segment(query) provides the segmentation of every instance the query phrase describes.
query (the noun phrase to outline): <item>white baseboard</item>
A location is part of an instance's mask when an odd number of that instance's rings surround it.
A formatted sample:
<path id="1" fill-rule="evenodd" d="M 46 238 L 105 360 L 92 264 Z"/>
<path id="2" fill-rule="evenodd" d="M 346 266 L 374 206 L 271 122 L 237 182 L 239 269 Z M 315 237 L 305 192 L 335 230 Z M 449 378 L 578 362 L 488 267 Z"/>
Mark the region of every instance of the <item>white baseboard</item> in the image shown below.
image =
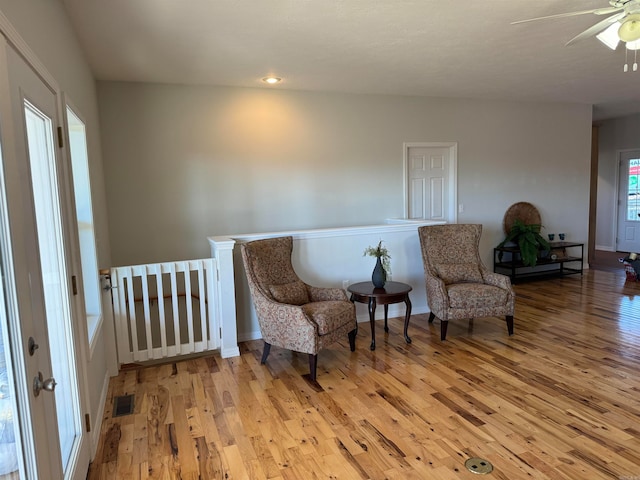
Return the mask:
<path id="1" fill-rule="evenodd" d="M 240 356 L 239 346 L 234 346 L 234 347 L 219 350 L 222 358 L 227 358 L 236 357 Z"/>
<path id="2" fill-rule="evenodd" d="M 405 318 L 405 308 L 403 303 L 402 306 L 390 306 L 388 313 L 388 318 Z M 411 315 L 425 314 L 431 312 L 427 306 L 422 306 L 420 307 L 412 308 Z M 368 313 L 365 313 L 357 315 L 357 322 L 359 323 L 366 322 L 370 322 Z M 376 309 L 375 319 L 380 320 L 384 319 L 384 309 L 380 307 Z"/>
<path id="3" fill-rule="evenodd" d="M 595 250 L 599 250 L 603 251 L 614 252 L 616 251 L 615 247 L 609 246 L 596 245 L 595 248 Z"/>
<path id="4" fill-rule="evenodd" d="M 258 330 L 256 331 L 238 333 L 238 342 L 241 342 L 253 340 L 257 340 L 262 338 L 262 333 Z"/>
<path id="5" fill-rule="evenodd" d="M 101 431 L 102 421 L 105 409 L 108 392 L 110 377 L 108 372 L 105 372 L 105 376 L 102 389 L 100 396 L 98 410 L 92 419 L 91 429 L 92 427 L 91 438 L 91 462 L 94 459 L 99 445 Z"/>

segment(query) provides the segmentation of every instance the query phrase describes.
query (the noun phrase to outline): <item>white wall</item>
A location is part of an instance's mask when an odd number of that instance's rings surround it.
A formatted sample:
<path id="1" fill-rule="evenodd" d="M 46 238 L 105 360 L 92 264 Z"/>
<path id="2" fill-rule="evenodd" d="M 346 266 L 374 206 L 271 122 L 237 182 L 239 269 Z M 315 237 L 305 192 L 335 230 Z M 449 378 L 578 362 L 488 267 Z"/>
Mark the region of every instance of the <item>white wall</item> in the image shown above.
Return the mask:
<path id="1" fill-rule="evenodd" d="M 632 149 L 640 149 L 640 115 L 632 115 L 599 122 L 598 147 L 598 170 L 596 224 L 596 249 L 616 251 L 616 241 L 615 220 L 617 213 L 617 195 L 618 155 L 620 151 Z"/>
<path id="2" fill-rule="evenodd" d="M 72 30 L 63 6 L 59 0 L 0 0 L 0 9 L 55 79 L 69 100 L 86 121 L 88 150 L 93 195 L 92 200 L 94 209 L 99 267 L 104 268 L 111 266 L 109 239 L 107 221 L 98 118 L 98 109 L 95 82 L 78 42 Z M 94 430 L 99 428 L 101 420 L 100 415 L 104 382 L 107 374 L 104 329 L 104 325 L 97 335 L 95 347 L 88 366 L 88 375 L 91 415 Z"/>
<path id="3" fill-rule="evenodd" d="M 590 105 L 529 103 L 456 99 L 317 93 L 255 89 L 175 86 L 152 84 L 98 82 L 98 91 L 113 262 L 122 265 L 208 256 L 207 236 L 239 233 L 372 224 L 403 215 L 403 142 L 458 142 L 458 202 L 465 206 L 457 221 L 484 224 L 482 246 L 486 263 L 490 262 L 492 248 L 503 238 L 502 221 L 506 209 L 517 201 L 529 201 L 538 207 L 548 232 L 566 232 L 569 240 L 587 241 L 591 123 Z"/>

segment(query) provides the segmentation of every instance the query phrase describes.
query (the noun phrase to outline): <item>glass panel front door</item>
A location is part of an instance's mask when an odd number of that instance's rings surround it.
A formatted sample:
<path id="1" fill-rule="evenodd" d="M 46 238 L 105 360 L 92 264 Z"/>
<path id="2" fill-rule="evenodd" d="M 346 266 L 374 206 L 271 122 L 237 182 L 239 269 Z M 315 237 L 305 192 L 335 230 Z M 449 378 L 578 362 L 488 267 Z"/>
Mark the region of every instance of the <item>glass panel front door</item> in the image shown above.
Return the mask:
<path id="1" fill-rule="evenodd" d="M 50 118 L 26 100 L 24 110 L 33 188 L 41 268 L 43 281 L 49 343 L 52 363 L 52 373 L 57 384 L 54 391 L 55 395 L 58 431 L 63 469 L 66 471 L 72 448 L 81 428 L 76 390 L 77 380 L 73 366 L 74 346 L 71 328 L 71 307 L 69 303 L 70 293 L 68 289 L 61 218 L 56 168 L 52 122 Z"/>
<path id="2" fill-rule="evenodd" d="M 2 282 L 0 286 L 0 480 L 24 479 L 25 475 L 21 459 L 21 433 L 19 427 L 11 343 L 10 339 L 16 337 L 16 331 L 11 328 L 10 313 L 7 304 L 7 299 L 10 295 L 11 286 L 6 283 L 10 281 L 10 277 L 4 273 L 9 270 L 5 254 L 8 250 L 8 235 L 4 228 L 7 222 L 5 206 L 5 198 L 0 198 L 0 270 Z M 0 147 L 0 169 L 2 169 L 2 151 Z M 0 173 L 0 186 L 3 186 L 3 179 Z M 5 188 L 0 188 L 3 193 Z"/>
<path id="3" fill-rule="evenodd" d="M 640 151 L 634 150 L 622 152 L 620 155 L 618 193 L 618 216 L 616 242 L 616 250 L 624 252 L 631 252 L 640 253 L 640 185 L 638 181 L 640 177 Z"/>

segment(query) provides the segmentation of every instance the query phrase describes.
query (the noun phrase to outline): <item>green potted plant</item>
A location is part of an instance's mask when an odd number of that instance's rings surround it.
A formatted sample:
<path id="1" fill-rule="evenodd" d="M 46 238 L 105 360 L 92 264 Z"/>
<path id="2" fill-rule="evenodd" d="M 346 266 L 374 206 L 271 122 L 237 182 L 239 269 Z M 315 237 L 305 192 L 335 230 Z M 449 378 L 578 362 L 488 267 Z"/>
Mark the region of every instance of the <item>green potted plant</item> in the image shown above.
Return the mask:
<path id="1" fill-rule="evenodd" d="M 518 245 L 520 255 L 523 265 L 532 267 L 536 265 L 540 251 L 549 251 L 551 247 L 548 241 L 541 236 L 540 231 L 543 225 L 537 224 L 525 224 L 520 220 L 516 219 L 513 224 L 510 231 L 507 236 L 497 247 L 504 247 L 506 243 L 512 242 Z M 500 251 L 498 256 L 501 261 L 504 252 Z"/>
<path id="2" fill-rule="evenodd" d="M 381 239 L 376 247 L 369 246 L 365 250 L 363 256 L 371 256 L 376 258 L 376 264 L 372 276 L 372 282 L 376 288 L 382 288 L 386 282 L 387 275 L 391 274 L 390 260 L 391 258 L 386 247 L 382 246 L 382 241 Z"/>

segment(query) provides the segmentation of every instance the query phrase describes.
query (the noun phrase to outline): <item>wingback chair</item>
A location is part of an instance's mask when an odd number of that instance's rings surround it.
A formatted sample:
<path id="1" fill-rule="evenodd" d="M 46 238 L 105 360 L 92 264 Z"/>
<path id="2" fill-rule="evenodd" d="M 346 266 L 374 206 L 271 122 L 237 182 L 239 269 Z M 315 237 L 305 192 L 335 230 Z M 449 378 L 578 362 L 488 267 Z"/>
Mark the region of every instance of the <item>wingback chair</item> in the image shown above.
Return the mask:
<path id="1" fill-rule="evenodd" d="M 317 359 L 318 353 L 321 349 L 343 337 L 348 336 L 351 352 L 355 351 L 356 321 L 355 306 L 348 299 L 344 290 L 337 288 L 323 288 L 311 286 L 303 282 L 294 271 L 291 261 L 293 242 L 292 237 L 279 237 L 254 241 L 242 244 L 241 251 L 250 291 L 264 342 L 264 347 L 261 363 L 265 363 L 272 345 L 309 354 L 310 379 L 316 381 Z"/>
<path id="2" fill-rule="evenodd" d="M 428 304 L 430 311 L 429 324 L 437 317 L 441 320 L 441 340 L 445 340 L 449 320 L 470 319 L 493 316 L 505 316 L 509 335 L 513 335 L 513 321 L 515 297 L 510 280 L 507 276 L 491 272 L 483 265 L 479 253 L 479 242 L 483 225 L 455 224 L 424 226 L 418 228 L 423 260 Z"/>

